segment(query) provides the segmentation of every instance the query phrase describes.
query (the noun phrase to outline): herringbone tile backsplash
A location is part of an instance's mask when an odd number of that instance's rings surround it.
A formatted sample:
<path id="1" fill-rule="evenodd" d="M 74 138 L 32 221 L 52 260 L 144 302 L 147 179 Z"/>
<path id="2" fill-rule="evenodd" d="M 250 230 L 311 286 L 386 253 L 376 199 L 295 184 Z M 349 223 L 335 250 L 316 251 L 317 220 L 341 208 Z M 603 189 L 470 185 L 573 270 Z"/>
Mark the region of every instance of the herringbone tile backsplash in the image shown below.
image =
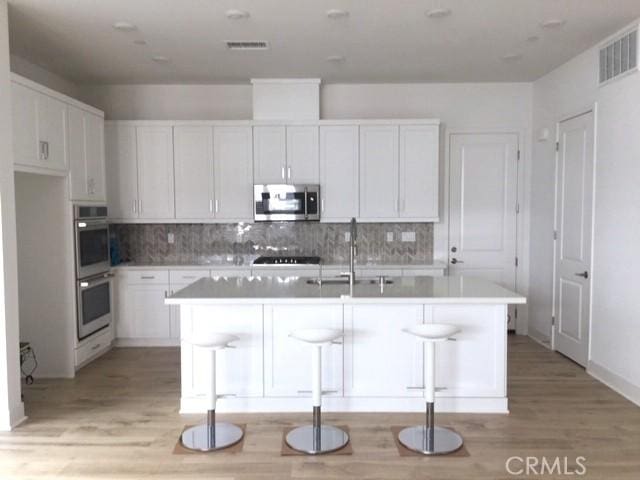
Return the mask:
<path id="1" fill-rule="evenodd" d="M 349 224 L 291 222 L 287 223 L 189 224 L 111 224 L 112 237 L 116 239 L 123 260 L 144 264 L 218 264 L 249 265 L 258 255 L 320 255 L 324 264 L 343 264 L 348 262 L 349 244 L 344 235 L 349 231 Z M 382 264 L 427 264 L 433 261 L 433 223 L 374 224 L 363 223 L 358 225 L 358 262 Z M 415 241 L 401 242 L 401 232 L 415 232 Z M 169 233 L 174 233 L 174 243 L 167 242 Z M 388 232 L 393 233 L 393 241 L 386 241 Z"/>

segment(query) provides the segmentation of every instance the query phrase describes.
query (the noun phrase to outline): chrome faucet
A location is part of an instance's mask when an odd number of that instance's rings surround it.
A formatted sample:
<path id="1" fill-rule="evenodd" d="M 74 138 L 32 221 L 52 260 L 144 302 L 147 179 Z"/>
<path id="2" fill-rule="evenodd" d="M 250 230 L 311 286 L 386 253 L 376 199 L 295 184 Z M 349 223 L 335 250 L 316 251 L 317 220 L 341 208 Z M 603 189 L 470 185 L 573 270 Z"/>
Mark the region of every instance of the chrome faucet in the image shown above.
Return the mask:
<path id="1" fill-rule="evenodd" d="M 350 253 L 349 272 L 342 273 L 341 275 L 349 277 L 350 296 L 353 296 L 353 292 L 356 279 L 355 267 L 355 263 L 357 254 L 357 223 L 355 218 L 352 218 L 350 224 Z"/>

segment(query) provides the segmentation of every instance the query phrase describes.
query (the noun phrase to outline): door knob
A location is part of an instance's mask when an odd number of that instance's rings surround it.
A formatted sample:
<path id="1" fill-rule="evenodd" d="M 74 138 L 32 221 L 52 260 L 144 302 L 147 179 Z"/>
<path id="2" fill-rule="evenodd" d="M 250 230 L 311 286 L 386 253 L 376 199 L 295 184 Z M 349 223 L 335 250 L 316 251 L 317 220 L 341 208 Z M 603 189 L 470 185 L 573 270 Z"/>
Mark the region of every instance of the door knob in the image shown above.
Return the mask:
<path id="1" fill-rule="evenodd" d="M 455 258 L 452 258 L 451 261 L 452 264 L 463 263 L 465 262 L 459 260 Z"/>
<path id="2" fill-rule="evenodd" d="M 451 247 L 451 252 L 455 253 L 457 250 L 458 249 L 454 246 Z"/>
<path id="3" fill-rule="evenodd" d="M 574 275 L 579 276 L 585 278 L 583 279 L 588 279 L 589 277 L 588 271 L 585 271 L 581 273 L 577 273 Z"/>

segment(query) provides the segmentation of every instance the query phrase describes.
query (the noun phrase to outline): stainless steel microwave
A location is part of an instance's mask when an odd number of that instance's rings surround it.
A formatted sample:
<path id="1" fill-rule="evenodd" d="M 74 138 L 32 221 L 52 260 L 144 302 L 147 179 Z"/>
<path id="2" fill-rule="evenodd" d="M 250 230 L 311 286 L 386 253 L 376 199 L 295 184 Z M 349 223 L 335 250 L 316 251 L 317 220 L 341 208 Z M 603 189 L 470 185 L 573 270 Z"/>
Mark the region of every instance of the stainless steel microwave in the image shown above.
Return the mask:
<path id="1" fill-rule="evenodd" d="M 319 203 L 320 189 L 319 185 L 301 185 L 274 184 L 270 185 L 254 185 L 254 221 L 320 221 L 320 212 Z"/>

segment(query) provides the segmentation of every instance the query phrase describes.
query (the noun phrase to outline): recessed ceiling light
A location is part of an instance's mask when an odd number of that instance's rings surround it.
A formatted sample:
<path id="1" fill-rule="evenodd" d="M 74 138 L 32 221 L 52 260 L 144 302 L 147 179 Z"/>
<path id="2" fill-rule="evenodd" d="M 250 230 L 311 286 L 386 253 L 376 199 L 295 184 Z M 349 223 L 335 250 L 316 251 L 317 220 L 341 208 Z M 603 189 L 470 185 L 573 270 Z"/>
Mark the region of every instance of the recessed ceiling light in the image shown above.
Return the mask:
<path id="1" fill-rule="evenodd" d="M 540 38 L 540 37 L 536 35 L 532 35 L 528 37 L 527 37 L 526 41 L 530 43 L 532 43 L 537 42 Z"/>
<path id="2" fill-rule="evenodd" d="M 135 39 L 133 43 L 137 45 L 146 45 L 147 43 L 147 41 L 143 39 Z"/>
<path id="3" fill-rule="evenodd" d="M 129 32 L 137 30 L 137 26 L 131 23 L 122 21 L 118 21 L 112 25 L 114 29 L 124 32 Z"/>
<path id="4" fill-rule="evenodd" d="M 332 56 L 329 56 L 325 59 L 329 62 L 336 63 L 344 62 L 346 59 L 346 57 L 342 55 L 330 55 Z"/>
<path id="5" fill-rule="evenodd" d="M 448 16 L 452 14 L 452 13 L 451 9 L 447 8 L 434 8 L 436 9 L 432 9 L 425 12 L 425 15 L 430 18 L 443 18 Z"/>
<path id="6" fill-rule="evenodd" d="M 242 10 L 234 9 L 230 9 L 225 12 L 226 17 L 231 20 L 240 20 L 244 19 L 249 18 L 250 15 L 249 12 Z"/>
<path id="7" fill-rule="evenodd" d="M 326 12 L 327 17 L 330 19 L 336 20 L 337 19 L 341 19 L 345 18 L 349 16 L 349 12 L 345 10 L 337 9 L 331 9 Z"/>
<path id="8" fill-rule="evenodd" d="M 151 57 L 152 60 L 157 63 L 167 63 L 169 62 L 169 58 L 165 56 L 159 55 L 155 55 Z"/>
<path id="9" fill-rule="evenodd" d="M 549 19 L 544 21 L 539 25 L 544 28 L 551 29 L 558 28 L 563 26 L 566 24 L 566 20 L 562 19 Z"/>
<path id="10" fill-rule="evenodd" d="M 505 62 L 514 62 L 519 60 L 524 56 L 520 53 L 512 53 L 504 55 L 500 58 Z"/>

